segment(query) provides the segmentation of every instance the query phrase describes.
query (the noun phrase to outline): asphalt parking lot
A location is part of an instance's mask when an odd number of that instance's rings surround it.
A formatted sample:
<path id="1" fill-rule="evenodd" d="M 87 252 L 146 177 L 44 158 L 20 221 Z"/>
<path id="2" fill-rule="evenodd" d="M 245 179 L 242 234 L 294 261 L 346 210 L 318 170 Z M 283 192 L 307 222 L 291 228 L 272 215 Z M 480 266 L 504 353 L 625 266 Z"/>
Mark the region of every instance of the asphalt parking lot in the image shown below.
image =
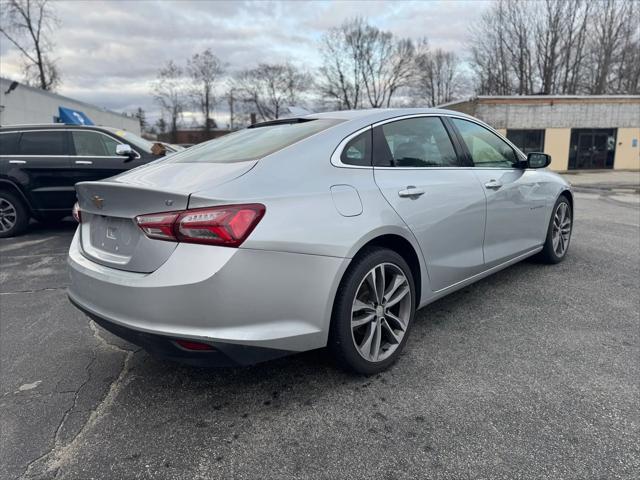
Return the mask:
<path id="1" fill-rule="evenodd" d="M 1 435 L 0 478 L 135 479 L 298 478 L 302 479 L 517 478 L 636 478 L 640 469 L 640 214 L 638 204 L 619 202 L 591 193 L 578 193 L 574 234 L 568 259 L 556 267 L 523 262 L 420 310 L 404 355 L 391 371 L 369 378 L 347 375 L 335 367 L 323 352 L 312 352 L 244 369 L 211 370 L 190 368 L 160 361 L 95 327 L 66 300 L 65 254 L 75 226 L 71 222 L 52 229 L 35 225 L 26 236 L 0 241 L 1 394 L 0 407 Z"/>

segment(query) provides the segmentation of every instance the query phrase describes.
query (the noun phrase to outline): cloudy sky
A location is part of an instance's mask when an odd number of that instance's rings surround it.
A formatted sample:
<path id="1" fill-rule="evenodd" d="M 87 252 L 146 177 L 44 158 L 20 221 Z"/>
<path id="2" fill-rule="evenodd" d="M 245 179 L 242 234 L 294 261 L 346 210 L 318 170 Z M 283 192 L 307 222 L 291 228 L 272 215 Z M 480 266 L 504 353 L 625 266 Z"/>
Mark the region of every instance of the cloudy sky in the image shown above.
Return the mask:
<path id="1" fill-rule="evenodd" d="M 117 111 L 134 111 L 139 105 L 155 117 L 157 109 L 149 92 L 150 86 L 160 66 L 172 59 L 181 64 L 191 55 L 208 48 L 229 65 L 230 71 L 253 67 L 259 62 L 276 62 L 289 61 L 310 71 L 319 65 L 318 41 L 326 30 L 354 16 L 364 16 L 371 24 L 400 36 L 416 38 L 427 36 L 432 46 L 454 51 L 464 57 L 468 27 L 487 4 L 484 0 L 466 1 L 441 0 L 421 1 L 288 1 L 280 2 L 258 1 L 155 0 L 111 1 L 56 0 L 53 5 L 60 24 L 50 35 L 56 46 L 52 56 L 57 59 L 62 78 L 58 93 Z M 21 56 L 3 37 L 0 41 L 0 76 L 22 80 Z"/>

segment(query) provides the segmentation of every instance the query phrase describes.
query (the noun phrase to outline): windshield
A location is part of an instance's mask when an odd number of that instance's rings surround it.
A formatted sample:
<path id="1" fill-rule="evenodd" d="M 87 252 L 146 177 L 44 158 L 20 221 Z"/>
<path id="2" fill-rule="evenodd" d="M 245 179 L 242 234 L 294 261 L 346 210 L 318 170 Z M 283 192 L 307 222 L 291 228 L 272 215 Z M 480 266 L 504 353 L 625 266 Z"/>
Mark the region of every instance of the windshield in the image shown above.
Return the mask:
<path id="1" fill-rule="evenodd" d="M 259 159 L 284 148 L 312 135 L 337 124 L 341 120 L 329 119 L 307 119 L 303 121 L 298 120 L 293 123 L 283 123 L 247 128 L 204 143 L 177 153 L 171 156 L 171 161 L 179 163 L 206 162 L 213 163 L 228 163 Z"/>
<path id="2" fill-rule="evenodd" d="M 148 153 L 152 153 L 152 149 L 153 143 L 148 141 L 141 137 L 133 133 L 123 130 L 105 127 L 116 135 L 126 140 L 135 146 L 143 150 Z"/>

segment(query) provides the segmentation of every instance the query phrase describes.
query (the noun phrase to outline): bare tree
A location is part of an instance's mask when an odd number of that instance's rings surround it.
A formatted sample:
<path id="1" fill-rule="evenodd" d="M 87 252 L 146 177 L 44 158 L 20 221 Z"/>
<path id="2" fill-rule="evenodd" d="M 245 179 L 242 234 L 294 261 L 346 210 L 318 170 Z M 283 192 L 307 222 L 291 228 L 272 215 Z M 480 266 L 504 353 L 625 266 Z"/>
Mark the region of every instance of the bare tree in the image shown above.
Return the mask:
<path id="1" fill-rule="evenodd" d="M 209 132 L 214 122 L 211 115 L 215 102 L 214 90 L 216 82 L 224 72 L 224 68 L 222 63 L 218 57 L 212 53 L 210 49 L 207 49 L 202 52 L 194 54 L 187 62 L 187 71 L 191 79 L 192 84 L 190 93 L 203 116 L 205 131 Z"/>
<path id="2" fill-rule="evenodd" d="M 640 13 L 640 4 L 636 3 L 631 3 L 629 9 L 629 14 L 627 19 L 625 19 L 623 30 L 623 38 L 617 64 L 617 82 L 615 86 L 616 93 L 636 94 L 640 93 L 640 29 L 635 21 Z"/>
<path id="3" fill-rule="evenodd" d="M 461 84 L 460 77 L 460 63 L 457 57 L 454 53 L 438 49 L 431 51 L 427 46 L 425 41 L 420 49 L 420 53 L 416 57 L 416 81 L 417 93 L 422 97 L 426 99 L 429 106 L 436 106 L 453 100 Z"/>
<path id="4" fill-rule="evenodd" d="M 471 62 L 477 76 L 477 91 L 482 94 L 521 94 L 630 93 L 637 92 L 640 72 L 638 51 L 640 32 L 637 24 L 638 8 L 635 0 L 547 0 L 536 2 L 524 2 L 512 0 L 496 0 L 482 16 L 480 22 L 471 31 Z"/>
<path id="5" fill-rule="evenodd" d="M 344 23 L 339 27 L 330 29 L 322 39 L 320 47 L 323 63 L 320 72 L 322 79 L 320 86 L 321 94 L 334 101 L 339 109 L 353 109 L 361 107 L 361 78 L 364 67 L 363 60 L 365 21 L 359 17 Z"/>
<path id="6" fill-rule="evenodd" d="M 157 128 L 159 132 L 159 133 L 163 134 L 166 133 L 167 127 L 166 120 L 165 122 L 164 118 L 160 117 L 156 122 L 155 124 L 155 128 Z"/>
<path id="7" fill-rule="evenodd" d="M 539 93 L 548 95 L 556 91 L 556 83 L 559 72 L 560 50 L 564 33 L 564 21 L 570 13 L 566 8 L 569 4 L 563 0 L 546 0 L 542 3 L 534 4 L 534 8 L 540 10 L 533 15 L 536 20 L 534 30 L 536 61 L 540 83 Z"/>
<path id="8" fill-rule="evenodd" d="M 588 33 L 589 21 L 592 4 L 589 0 L 567 0 L 567 9 L 570 14 L 566 20 L 564 36 L 564 40 L 560 52 L 561 79 L 556 90 L 559 93 L 566 94 L 577 93 L 579 90 L 586 52 L 585 47 Z"/>
<path id="9" fill-rule="evenodd" d="M 512 93 L 514 89 L 513 85 L 512 64 L 508 54 L 507 43 L 505 36 L 507 21 L 507 3 L 503 0 L 498 0 L 491 8 L 483 13 L 478 22 L 471 27 L 471 37 L 470 46 L 472 66 L 476 73 L 478 82 L 477 89 L 479 94 L 500 95 L 507 95 Z"/>
<path id="10" fill-rule="evenodd" d="M 636 22 L 630 26 L 638 31 L 637 18 L 632 19 L 633 0 L 606 0 L 596 4 L 593 19 L 593 30 L 591 48 L 591 69 L 593 73 L 591 80 L 590 93 L 595 94 L 607 93 L 616 82 L 615 78 L 618 73 L 619 61 L 622 51 L 626 32 L 630 25 L 626 22 Z"/>
<path id="11" fill-rule="evenodd" d="M 44 90 L 53 90 L 60 81 L 59 72 L 54 62 L 49 55 L 53 47 L 53 43 L 49 40 L 48 33 L 57 22 L 56 18 L 52 10 L 51 3 L 47 0 L 3 0 L 0 11 L 0 31 L 18 50 L 22 56 L 24 62 L 25 76 L 28 83 L 37 85 Z"/>
<path id="12" fill-rule="evenodd" d="M 253 108 L 262 121 L 280 118 L 281 114 L 286 113 L 285 107 L 300 103 L 301 94 L 309 88 L 311 81 L 309 75 L 300 71 L 290 64 L 260 64 L 257 68 L 241 71 L 236 77 L 234 91 L 249 105 Z"/>
<path id="13" fill-rule="evenodd" d="M 139 123 L 140 128 L 141 132 L 143 132 L 147 131 L 148 127 L 148 123 L 146 119 L 146 114 L 145 110 L 140 107 L 138 107 L 134 114 Z"/>
<path id="14" fill-rule="evenodd" d="M 187 103 L 187 97 L 184 86 L 184 73 L 182 69 L 171 60 L 166 65 L 159 70 L 157 78 L 152 87 L 154 98 L 161 108 L 163 113 L 169 117 L 170 121 L 170 130 L 173 142 L 177 141 L 177 130 Z"/>
<path id="15" fill-rule="evenodd" d="M 368 106 L 375 108 L 389 106 L 395 94 L 412 81 L 415 49 L 412 41 L 408 39 L 397 39 L 389 32 L 383 31 L 369 24 L 361 18 L 355 18 L 344 23 L 339 27 L 331 29 L 322 39 L 321 48 L 323 64 L 320 70 L 322 79 L 320 87 L 323 95 L 337 104 L 338 108 L 352 109 L 361 107 L 366 99 Z"/>

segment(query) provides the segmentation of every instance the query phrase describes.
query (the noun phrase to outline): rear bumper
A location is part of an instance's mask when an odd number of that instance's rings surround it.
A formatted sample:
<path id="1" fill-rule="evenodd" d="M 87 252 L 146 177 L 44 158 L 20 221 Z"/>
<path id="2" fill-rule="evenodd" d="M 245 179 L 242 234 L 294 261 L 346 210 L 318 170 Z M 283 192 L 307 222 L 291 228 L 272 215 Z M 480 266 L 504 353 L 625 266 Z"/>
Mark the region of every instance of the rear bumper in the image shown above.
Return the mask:
<path id="1" fill-rule="evenodd" d="M 289 351 L 208 341 L 207 343 L 212 347 L 212 351 L 195 351 L 182 348 L 175 342 L 181 338 L 142 332 L 116 324 L 97 316 L 77 303 L 70 296 L 70 301 L 101 327 L 113 334 L 133 344 L 143 348 L 153 355 L 184 364 L 202 367 L 229 367 L 250 365 L 270 360 L 288 355 L 295 352 Z"/>
<path id="2" fill-rule="evenodd" d="M 77 232 L 70 247 L 68 260 L 70 276 L 69 298 L 78 307 L 115 334 L 165 356 L 180 357 L 180 349 L 173 343 L 174 339 L 193 340 L 211 344 L 220 352 L 228 352 L 234 363 L 254 363 L 263 357 L 272 358 L 292 352 L 299 352 L 326 346 L 333 299 L 340 279 L 348 263 L 348 259 L 312 255 L 188 244 L 179 244 L 169 259 L 154 272 L 147 274 L 123 271 L 96 264 L 81 254 Z M 256 352 L 249 351 L 247 347 L 261 349 Z"/>

